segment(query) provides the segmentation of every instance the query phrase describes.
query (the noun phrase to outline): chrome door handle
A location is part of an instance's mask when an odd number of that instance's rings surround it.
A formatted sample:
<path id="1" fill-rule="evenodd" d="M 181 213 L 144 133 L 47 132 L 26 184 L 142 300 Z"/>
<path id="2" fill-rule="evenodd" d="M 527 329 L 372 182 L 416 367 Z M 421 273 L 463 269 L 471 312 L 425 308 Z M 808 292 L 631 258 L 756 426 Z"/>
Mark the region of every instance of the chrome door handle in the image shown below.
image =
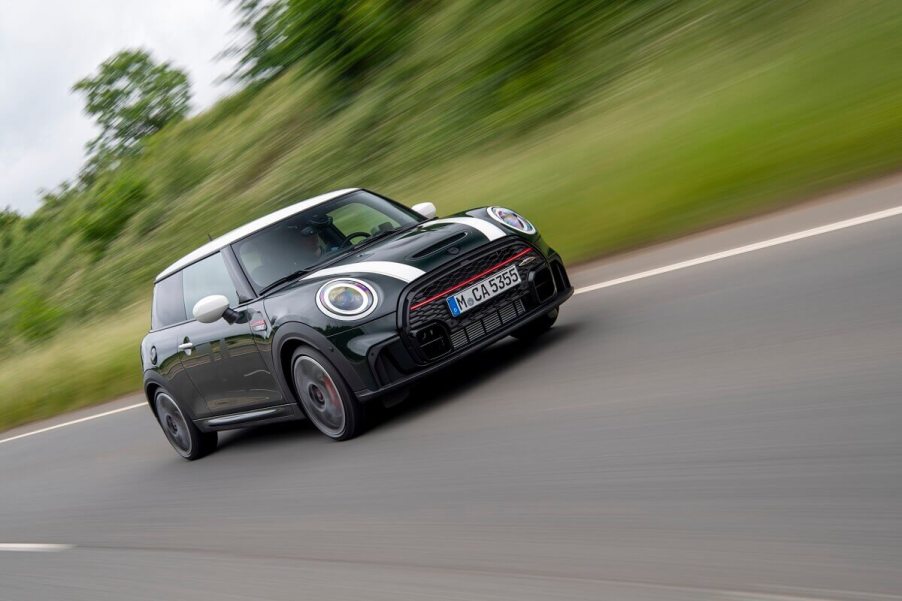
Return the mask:
<path id="1" fill-rule="evenodd" d="M 183 351 L 190 350 L 194 348 L 194 344 L 190 342 L 185 342 L 183 343 L 178 345 L 178 350 Z"/>

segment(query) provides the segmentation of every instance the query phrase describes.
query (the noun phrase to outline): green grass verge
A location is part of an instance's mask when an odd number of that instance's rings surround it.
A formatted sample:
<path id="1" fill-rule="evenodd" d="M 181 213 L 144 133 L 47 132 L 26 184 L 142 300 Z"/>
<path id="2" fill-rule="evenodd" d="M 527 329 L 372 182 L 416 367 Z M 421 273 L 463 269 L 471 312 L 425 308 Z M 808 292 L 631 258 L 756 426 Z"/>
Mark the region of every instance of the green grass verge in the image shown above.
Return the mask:
<path id="1" fill-rule="evenodd" d="M 68 411 L 111 399 L 140 389 L 141 381 L 137 343 L 146 331 L 149 320 L 149 308 L 145 306 L 134 306 L 120 313 L 114 320 L 71 327 L 64 330 L 52 340 L 21 355 L 5 359 L 0 367 L 0 429 L 10 428 L 23 423 L 46 418 Z"/>
<path id="2" fill-rule="evenodd" d="M 526 213 L 569 262 L 581 261 L 651 243 L 775 208 L 837 186 L 896 170 L 902 162 L 902 68 L 898 39 L 902 24 L 902 7 L 896 2 L 825 0 L 811 3 L 773 2 L 746 14 L 721 8 L 743 5 L 736 2 L 697 3 L 683 13 L 677 27 L 650 20 L 618 37 L 622 42 L 573 50 L 571 69 L 543 94 L 513 94 L 512 109 L 483 114 L 477 126 L 459 132 L 445 123 L 461 123 L 447 105 L 431 113 L 428 81 L 439 83 L 470 62 L 480 41 L 469 40 L 455 56 L 460 63 L 434 62 L 429 45 L 417 50 L 397 70 L 433 66 L 395 98 L 386 80 L 341 113 L 323 116 L 315 103 L 316 83 L 285 76 L 260 90 L 233 98 L 155 139 L 143 163 L 133 167 L 152 183 L 149 199 L 105 250 L 86 249 L 72 236 L 55 245 L 16 280 L 66 317 L 57 336 L 38 344 L 13 339 L 0 353 L 0 430 L 102 400 L 139 388 L 137 345 L 148 323 L 145 305 L 151 278 L 164 265 L 203 241 L 207 232 L 218 233 L 310 193 L 352 184 L 373 187 L 410 204 L 430 199 L 443 214 L 482 204 L 505 204 Z M 578 73 L 607 73 L 565 110 L 548 99 L 580 85 Z M 615 76 L 592 65 L 620 49 L 627 54 Z M 458 34 L 437 22 L 425 28 L 430 37 L 452 43 Z M 505 25 L 501 14 L 480 21 L 479 40 Z M 543 114 L 543 119 L 520 121 L 515 134 L 501 126 L 514 116 Z M 64 233 L 70 207 L 47 222 Z M 524 101 L 555 105 L 554 118 Z M 79 324 L 85 314 L 103 316 L 102 320 Z M 495 136 L 479 134 L 480 129 L 506 132 Z M 135 304 L 127 311 L 116 310 L 122 302 Z M 396 112 L 395 101 L 411 113 Z"/>

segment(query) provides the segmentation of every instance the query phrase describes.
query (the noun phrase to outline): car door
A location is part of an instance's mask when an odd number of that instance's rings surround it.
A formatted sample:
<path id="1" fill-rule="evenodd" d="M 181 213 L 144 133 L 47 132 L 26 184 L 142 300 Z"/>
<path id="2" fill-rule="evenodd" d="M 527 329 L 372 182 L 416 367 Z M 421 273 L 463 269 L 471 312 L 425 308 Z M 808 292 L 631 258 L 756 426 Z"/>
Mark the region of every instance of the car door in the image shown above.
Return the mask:
<path id="1" fill-rule="evenodd" d="M 229 414 L 276 404 L 282 399 L 276 381 L 257 348 L 251 322 L 259 323 L 262 316 L 262 302 L 239 305 L 236 286 L 220 252 L 187 267 L 182 271 L 184 304 L 189 321 L 178 327 L 178 345 L 182 365 L 213 415 Z M 192 319 L 194 304 L 202 298 L 215 294 L 222 294 L 229 299 L 230 306 L 238 311 L 239 319 L 233 323 L 220 319 L 213 323 L 202 323 Z"/>
<path id="2" fill-rule="evenodd" d="M 157 282 L 154 287 L 151 320 L 151 330 L 144 339 L 142 353 L 150 363 L 152 369 L 165 378 L 167 390 L 178 399 L 194 418 L 200 418 L 208 416 L 210 412 L 205 401 L 190 379 L 182 363 L 178 347 L 181 329 L 188 322 L 184 304 L 181 272 L 177 272 Z"/>

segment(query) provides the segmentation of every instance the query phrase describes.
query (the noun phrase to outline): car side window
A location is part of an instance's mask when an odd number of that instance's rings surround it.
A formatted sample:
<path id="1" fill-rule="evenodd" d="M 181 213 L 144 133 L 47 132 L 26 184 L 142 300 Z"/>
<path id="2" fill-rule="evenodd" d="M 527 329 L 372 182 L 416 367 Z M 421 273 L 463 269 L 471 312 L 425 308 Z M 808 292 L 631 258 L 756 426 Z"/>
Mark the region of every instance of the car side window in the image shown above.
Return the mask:
<path id="1" fill-rule="evenodd" d="M 193 309 L 195 304 L 204 297 L 217 294 L 227 296 L 230 306 L 235 307 L 238 302 L 236 287 L 229 273 L 221 253 L 217 253 L 187 267 L 182 271 L 183 281 L 183 289 L 184 309 L 189 318 L 193 318 Z"/>
<path id="2" fill-rule="evenodd" d="M 187 318 L 184 304 L 181 272 L 178 272 L 155 284 L 153 298 L 151 328 L 156 329 L 167 327 L 177 323 L 184 322 Z"/>

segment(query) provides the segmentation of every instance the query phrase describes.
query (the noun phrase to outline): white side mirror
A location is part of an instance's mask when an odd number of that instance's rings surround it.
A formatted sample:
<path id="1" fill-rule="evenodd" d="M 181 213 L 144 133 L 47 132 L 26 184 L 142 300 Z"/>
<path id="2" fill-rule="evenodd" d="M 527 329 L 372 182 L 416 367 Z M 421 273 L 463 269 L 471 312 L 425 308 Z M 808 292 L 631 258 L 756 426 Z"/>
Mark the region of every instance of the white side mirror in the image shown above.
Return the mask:
<path id="1" fill-rule="evenodd" d="M 436 208 L 434 204 L 430 202 L 422 202 L 424 203 L 419 203 L 413 206 L 412 210 L 418 213 L 423 216 L 427 219 L 433 219 L 436 215 Z"/>
<path id="2" fill-rule="evenodd" d="M 229 302 L 226 296 L 222 295 L 210 295 L 203 298 L 196 303 L 193 308 L 193 315 L 196 320 L 202 323 L 212 323 L 223 317 L 224 313 L 229 309 Z"/>

